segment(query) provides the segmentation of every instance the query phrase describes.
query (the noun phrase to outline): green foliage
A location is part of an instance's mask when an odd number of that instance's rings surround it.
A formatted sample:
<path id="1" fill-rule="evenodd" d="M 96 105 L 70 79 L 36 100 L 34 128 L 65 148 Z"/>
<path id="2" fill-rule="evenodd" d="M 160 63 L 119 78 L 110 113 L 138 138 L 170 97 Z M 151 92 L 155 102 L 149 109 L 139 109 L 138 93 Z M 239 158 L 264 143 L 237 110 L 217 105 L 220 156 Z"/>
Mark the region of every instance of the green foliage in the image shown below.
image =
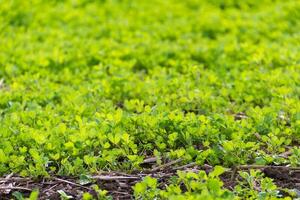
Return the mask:
<path id="1" fill-rule="evenodd" d="M 38 190 L 33 190 L 30 194 L 28 198 L 24 198 L 22 194 L 23 193 L 21 193 L 17 191 L 12 193 L 12 196 L 15 197 L 16 200 L 38 200 L 39 193 Z"/>
<path id="2" fill-rule="evenodd" d="M 227 190 L 222 188 L 223 182 L 218 177 L 225 171 L 221 166 L 216 166 L 214 170 L 208 175 L 206 175 L 205 171 L 200 171 L 199 173 L 189 172 L 184 172 L 178 171 L 178 176 L 173 184 L 168 185 L 164 190 L 158 188 L 157 180 L 153 178 L 149 177 L 145 177 L 143 181 L 137 184 L 133 187 L 134 193 L 136 199 L 195 199 L 233 199 L 233 193 Z"/>
<path id="3" fill-rule="evenodd" d="M 288 164 L 299 166 L 300 151 L 295 148 L 289 158 L 279 156 L 291 146 L 299 143 L 300 125 L 300 34 L 300 1 L 294 0 L 187 0 L 183 1 L 175 0 L 105 0 L 101 1 L 83 0 L 32 0 L 28 1 L 14 0 L 8 1 L 0 0 L 0 175 L 13 173 L 25 176 L 35 176 L 92 174 L 104 170 L 115 170 L 128 171 L 140 168 L 145 157 L 155 156 L 159 165 L 166 159 L 183 158 L 184 162 L 192 162 L 229 167 L 240 164 Z M 219 180 L 208 183 L 209 177 L 204 184 L 210 195 L 220 196 L 221 194 L 210 194 L 209 186 L 220 188 Z M 152 187 L 145 183 L 138 187 L 145 188 Z M 158 195 L 153 189 L 150 195 Z M 238 113 L 243 113 L 241 118 L 236 117 Z"/>
<path id="4" fill-rule="evenodd" d="M 250 173 L 246 172 L 241 172 L 239 173 L 242 178 L 242 182 L 241 180 L 238 185 L 235 187 L 234 191 L 237 195 L 242 197 L 245 199 L 257 199 L 261 200 L 270 199 L 284 199 L 288 200 L 291 198 L 289 197 L 281 198 L 283 194 L 280 194 L 279 188 L 273 183 L 272 179 L 271 179 L 267 177 L 263 177 L 263 175 L 260 171 L 256 170 L 250 170 Z"/>
<path id="5" fill-rule="evenodd" d="M 134 189 L 134 194 L 137 199 L 156 199 L 159 194 L 159 189 L 157 189 L 157 180 L 148 176 L 146 177 L 145 177 L 143 181 L 136 184 L 133 189 Z"/>
<path id="6" fill-rule="evenodd" d="M 178 171 L 178 177 L 174 177 L 173 183 L 166 186 L 163 190 L 159 186 L 156 179 L 147 176 L 142 182 L 138 183 L 133 187 L 136 200 L 137 199 L 208 199 L 258 199 L 262 200 L 273 199 L 283 199 L 288 200 L 292 198 L 288 197 L 283 197 L 280 193 L 281 189 L 276 186 L 270 178 L 264 177 L 260 171 L 250 170 L 250 173 L 246 172 L 240 172 L 241 179 L 232 191 L 223 188 L 223 183 L 219 177 L 225 170 L 221 166 L 216 166 L 213 171 L 208 174 L 204 171 L 199 171 L 198 173 L 190 172 L 184 172 Z M 292 193 L 292 190 L 286 190 L 285 193 Z"/>

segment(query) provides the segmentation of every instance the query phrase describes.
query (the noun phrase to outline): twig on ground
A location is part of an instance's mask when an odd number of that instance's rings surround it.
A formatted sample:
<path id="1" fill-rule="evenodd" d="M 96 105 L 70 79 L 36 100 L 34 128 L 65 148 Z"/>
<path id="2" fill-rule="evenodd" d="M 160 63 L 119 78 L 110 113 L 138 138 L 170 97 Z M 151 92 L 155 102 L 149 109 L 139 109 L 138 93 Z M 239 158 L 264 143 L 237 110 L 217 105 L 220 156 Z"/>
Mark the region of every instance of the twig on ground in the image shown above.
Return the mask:
<path id="1" fill-rule="evenodd" d="M 194 162 L 181 166 L 173 168 L 173 170 L 179 170 L 186 169 L 187 168 L 196 166 L 198 164 L 195 162 Z"/>
<path id="2" fill-rule="evenodd" d="M 70 181 L 55 177 L 51 179 L 56 180 L 57 180 L 57 181 L 66 183 L 72 185 L 83 188 L 88 190 L 92 190 L 92 189 L 81 185 Z"/>
<path id="3" fill-rule="evenodd" d="M 23 187 L 13 186 L 0 186 L 0 191 L 3 190 L 19 190 L 32 191 L 31 189 Z"/>
<path id="4" fill-rule="evenodd" d="M 279 156 L 284 158 L 288 158 L 288 156 L 292 155 L 292 150 L 289 150 L 280 154 L 279 155 Z"/>
<path id="5" fill-rule="evenodd" d="M 107 175 L 103 176 L 99 175 L 97 176 L 93 176 L 90 178 L 94 179 L 106 181 L 113 180 L 123 180 L 121 179 L 125 180 L 128 179 L 135 180 L 139 180 L 140 178 L 141 177 L 133 176 L 111 176 Z"/>
<path id="6" fill-rule="evenodd" d="M 237 167 L 233 167 L 232 170 L 231 179 L 229 180 L 234 181 L 235 180 L 237 172 Z"/>
<path id="7" fill-rule="evenodd" d="M 180 162 L 182 162 L 183 158 L 182 160 L 181 158 L 170 162 L 154 168 L 150 171 L 153 172 L 163 169 L 167 167 L 169 167 Z"/>
<path id="8" fill-rule="evenodd" d="M 17 181 L 28 181 L 33 179 L 29 178 L 17 177 L 9 177 L 9 178 L 8 180 L 5 176 L 5 178 L 0 178 L 0 182 L 6 182 L 10 181 L 8 182 Z"/>
<path id="9" fill-rule="evenodd" d="M 142 164 L 144 164 L 153 163 L 157 161 L 157 158 L 155 157 L 150 157 L 152 158 L 148 158 L 144 160 Z"/>
<path id="10" fill-rule="evenodd" d="M 296 167 L 282 166 L 272 166 L 256 165 L 239 165 L 241 166 L 237 166 L 237 169 L 241 170 L 248 169 L 257 169 L 272 168 L 276 168 L 280 169 L 281 168 L 285 168 L 291 170 L 300 170 L 300 167 Z"/>
<path id="11" fill-rule="evenodd" d="M 125 192 L 113 191 L 114 192 L 110 192 L 112 193 L 124 195 L 128 195 L 129 194 Z"/>
<path id="12" fill-rule="evenodd" d="M 57 187 L 58 184 L 54 184 L 54 185 L 44 191 L 45 192 L 51 191 L 53 188 Z"/>

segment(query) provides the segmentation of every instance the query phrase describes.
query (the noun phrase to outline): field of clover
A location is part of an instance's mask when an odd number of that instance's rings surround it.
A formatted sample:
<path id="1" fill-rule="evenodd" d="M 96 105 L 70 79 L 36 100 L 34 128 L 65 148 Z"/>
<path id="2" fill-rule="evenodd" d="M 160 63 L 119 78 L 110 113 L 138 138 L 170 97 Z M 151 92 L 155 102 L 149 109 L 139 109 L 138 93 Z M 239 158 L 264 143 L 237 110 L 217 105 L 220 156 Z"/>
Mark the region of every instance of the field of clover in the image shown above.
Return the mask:
<path id="1" fill-rule="evenodd" d="M 273 166 L 272 170 L 288 170 L 287 174 L 296 173 L 300 163 L 300 1 L 296 0 L 143 0 L 0 0 L 0 199 L 38 199 L 45 195 L 51 198 L 72 199 L 113 199 L 122 197 L 122 192 L 116 193 L 96 177 L 100 176 L 106 181 L 116 173 L 121 173 L 129 179 L 140 178 L 127 184 L 125 199 L 259 199 L 297 198 L 300 193 L 300 173 L 287 178 L 288 185 L 278 182 L 278 178 L 263 166 Z M 82 187 L 82 192 L 78 193 L 63 187 L 54 190 L 48 194 L 36 185 L 26 187 L 17 180 L 29 179 L 37 184 L 54 177 L 67 185 L 67 179 L 76 187 Z M 121 183 L 116 179 L 112 187 Z"/>

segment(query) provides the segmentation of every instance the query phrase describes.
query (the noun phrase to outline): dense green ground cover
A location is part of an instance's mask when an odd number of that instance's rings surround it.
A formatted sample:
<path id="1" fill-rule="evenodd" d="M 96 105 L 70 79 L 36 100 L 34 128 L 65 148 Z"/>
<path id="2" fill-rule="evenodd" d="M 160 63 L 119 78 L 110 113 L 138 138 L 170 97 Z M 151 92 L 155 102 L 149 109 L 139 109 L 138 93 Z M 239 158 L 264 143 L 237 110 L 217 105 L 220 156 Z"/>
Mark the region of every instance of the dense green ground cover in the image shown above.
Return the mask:
<path id="1" fill-rule="evenodd" d="M 91 1 L 87 0 L 54 0 L 8 1 L 0 0 L 0 79 L 0 174 L 4 175 L 12 172 L 25 176 L 97 174 L 102 170 L 130 171 L 141 168 L 140 164 L 147 157 L 156 156 L 159 164 L 169 160 L 184 158 L 183 164 L 193 162 L 215 166 L 231 167 L 243 164 L 282 165 L 298 166 L 300 162 L 300 150 L 297 146 L 299 142 L 300 128 L 300 1 L 294 0 L 279 1 L 271 0 L 187 0 L 183 1 L 171 0 L 132 1 L 126 0 Z M 187 191 L 197 195 L 204 191 L 203 187 L 217 187 L 220 183 L 212 176 L 213 181 Z M 136 196 L 141 195 L 147 184 L 156 189 L 154 180 L 148 179 L 136 187 Z M 173 194 L 156 190 L 150 194 L 166 198 Z M 203 179 L 203 175 L 188 175 L 195 180 Z M 279 156 L 290 149 L 292 153 L 288 156 Z M 221 193 L 212 193 L 210 197 L 216 197 Z M 227 191 L 231 195 L 242 195 L 237 191 L 233 194 Z"/>

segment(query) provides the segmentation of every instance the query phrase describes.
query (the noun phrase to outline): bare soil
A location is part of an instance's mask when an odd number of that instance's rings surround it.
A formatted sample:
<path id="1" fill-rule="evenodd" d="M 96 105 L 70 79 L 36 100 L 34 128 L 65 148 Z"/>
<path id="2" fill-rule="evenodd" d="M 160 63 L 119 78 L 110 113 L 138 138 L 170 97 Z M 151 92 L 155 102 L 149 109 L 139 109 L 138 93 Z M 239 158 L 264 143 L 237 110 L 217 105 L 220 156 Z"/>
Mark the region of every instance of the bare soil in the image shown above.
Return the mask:
<path id="1" fill-rule="evenodd" d="M 52 176 L 48 178 L 35 178 L 21 177 L 11 174 L 4 177 L 0 178 L 0 199 L 11 199 L 13 192 L 18 191 L 25 195 L 23 196 L 28 196 L 32 190 L 37 189 L 39 190 L 39 199 L 60 199 L 59 190 L 63 190 L 68 195 L 73 197 L 73 199 L 81 199 L 83 193 L 88 192 L 96 197 L 96 193 L 91 185 L 97 185 L 102 189 L 107 190 L 114 199 L 133 199 L 133 193 L 132 186 L 143 179 L 146 176 L 150 176 L 158 179 L 162 188 L 167 184 L 170 177 L 175 176 L 177 170 L 190 171 L 198 172 L 200 170 L 204 170 L 208 172 L 212 170 L 212 166 L 206 165 L 200 167 L 193 163 L 177 167 L 172 166 L 181 160 L 172 161 L 161 166 L 143 170 L 144 171 L 135 171 L 130 173 L 114 172 L 106 172 L 90 177 L 91 182 L 84 184 L 79 182 L 79 177 L 64 177 Z M 221 176 L 225 188 L 232 190 L 237 183 L 240 177 L 237 175 L 239 170 L 248 170 L 252 168 L 261 169 L 264 173 L 266 177 L 272 178 L 279 188 L 285 188 L 296 189 L 300 190 L 300 170 L 297 168 L 292 168 L 281 166 L 258 166 L 250 165 L 248 166 L 241 166 L 228 171 Z"/>

